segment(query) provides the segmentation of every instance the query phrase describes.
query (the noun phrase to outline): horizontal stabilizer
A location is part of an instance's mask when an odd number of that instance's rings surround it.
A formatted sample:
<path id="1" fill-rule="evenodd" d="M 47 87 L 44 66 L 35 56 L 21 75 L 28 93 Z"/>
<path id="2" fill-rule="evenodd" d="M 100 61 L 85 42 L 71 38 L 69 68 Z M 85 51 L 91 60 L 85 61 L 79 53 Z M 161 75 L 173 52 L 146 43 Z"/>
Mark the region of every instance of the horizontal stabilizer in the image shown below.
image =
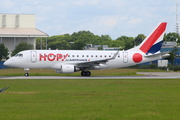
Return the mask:
<path id="1" fill-rule="evenodd" d="M 170 56 L 169 52 L 162 52 L 164 53 L 160 53 L 148 55 L 144 55 L 144 57 L 150 57 L 159 56 L 159 54 L 162 58 L 166 58 Z"/>

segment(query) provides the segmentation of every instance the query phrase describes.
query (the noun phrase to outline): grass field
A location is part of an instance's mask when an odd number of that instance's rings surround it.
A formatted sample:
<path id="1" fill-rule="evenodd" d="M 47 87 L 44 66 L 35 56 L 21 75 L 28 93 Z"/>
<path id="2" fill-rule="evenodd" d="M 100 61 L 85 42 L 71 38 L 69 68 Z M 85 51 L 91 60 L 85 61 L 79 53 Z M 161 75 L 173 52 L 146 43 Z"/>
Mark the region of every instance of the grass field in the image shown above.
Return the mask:
<path id="1" fill-rule="evenodd" d="M 92 70 L 91 72 L 91 76 L 127 76 L 131 75 L 132 76 L 136 75 L 136 72 L 151 72 L 149 71 L 158 72 L 167 72 L 163 70 L 157 70 L 153 69 L 155 70 L 149 69 L 108 69 L 106 70 Z M 80 72 L 76 72 L 71 74 L 59 74 L 54 71 L 56 70 L 50 69 L 30 69 L 29 74 L 32 76 L 81 76 Z M 0 69 L 0 76 L 23 76 L 25 72 L 23 69 L 14 69 L 10 68 L 8 69 Z"/>
<path id="2" fill-rule="evenodd" d="M 111 69 L 109 70 L 92 70 L 91 72 L 92 76 L 111 76 L 126 75 L 124 76 L 131 75 L 136 75 L 136 70 L 134 69 Z M 79 72 L 77 72 L 69 74 L 60 74 L 55 72 L 55 70 L 51 69 L 30 69 L 29 74 L 32 76 L 81 76 L 81 71 Z M 0 69 L 0 76 L 23 76 L 25 72 L 24 71 L 23 69 Z"/>
<path id="3" fill-rule="evenodd" d="M 0 120 L 178 120 L 180 117 L 180 79 L 166 80 L 167 79 L 158 80 L 160 79 L 156 80 L 0 80 L 0 88 L 7 87 L 11 87 L 3 93 L 0 93 Z"/>

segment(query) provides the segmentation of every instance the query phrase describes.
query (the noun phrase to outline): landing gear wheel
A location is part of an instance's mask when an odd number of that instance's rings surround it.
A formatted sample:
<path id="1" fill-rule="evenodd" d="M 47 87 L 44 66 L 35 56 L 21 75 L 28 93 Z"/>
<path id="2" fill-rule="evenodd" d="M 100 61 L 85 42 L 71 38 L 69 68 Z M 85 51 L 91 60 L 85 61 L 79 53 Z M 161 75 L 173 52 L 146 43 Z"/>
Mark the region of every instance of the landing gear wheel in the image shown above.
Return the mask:
<path id="1" fill-rule="evenodd" d="M 25 73 L 24 76 L 28 77 L 29 75 L 29 73 Z"/>
<path id="2" fill-rule="evenodd" d="M 81 76 L 86 76 L 86 75 L 85 71 L 82 71 L 81 74 Z"/>
<path id="3" fill-rule="evenodd" d="M 90 76 L 91 74 L 91 72 L 89 71 L 82 71 L 81 74 L 83 76 Z"/>
<path id="4" fill-rule="evenodd" d="M 86 76 L 90 76 L 91 74 L 91 72 L 90 71 L 86 71 Z"/>
<path id="5" fill-rule="evenodd" d="M 29 72 L 29 68 L 24 68 L 25 73 L 24 76 L 28 77 L 29 75 L 28 70 Z"/>

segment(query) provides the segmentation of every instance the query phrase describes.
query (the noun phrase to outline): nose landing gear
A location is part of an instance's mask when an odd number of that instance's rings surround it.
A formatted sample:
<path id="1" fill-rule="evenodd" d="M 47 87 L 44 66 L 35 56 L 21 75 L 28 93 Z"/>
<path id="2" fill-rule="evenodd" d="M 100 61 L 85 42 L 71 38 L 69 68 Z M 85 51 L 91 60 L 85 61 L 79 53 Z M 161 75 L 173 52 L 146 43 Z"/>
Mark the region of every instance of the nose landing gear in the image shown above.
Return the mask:
<path id="1" fill-rule="evenodd" d="M 29 72 L 29 68 L 24 68 L 24 71 L 27 72 L 23 75 L 27 77 L 29 76 L 28 70 Z"/>
<path id="2" fill-rule="evenodd" d="M 29 73 L 25 73 L 24 76 L 28 77 L 29 75 Z"/>

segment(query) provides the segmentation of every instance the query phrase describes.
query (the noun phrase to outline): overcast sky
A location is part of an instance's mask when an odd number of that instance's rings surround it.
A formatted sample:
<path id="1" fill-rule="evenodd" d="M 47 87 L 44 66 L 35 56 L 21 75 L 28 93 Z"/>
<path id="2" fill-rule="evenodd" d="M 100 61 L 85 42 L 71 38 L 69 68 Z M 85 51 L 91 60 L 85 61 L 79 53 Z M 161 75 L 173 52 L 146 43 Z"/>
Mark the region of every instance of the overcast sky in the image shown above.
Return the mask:
<path id="1" fill-rule="evenodd" d="M 112 39 L 116 39 L 123 35 L 128 36 L 135 37 L 139 34 L 143 34 L 147 36 L 157 25 L 158 23 L 163 22 L 168 22 L 168 27 L 167 25 L 166 33 L 175 32 L 176 14 L 176 0 L 0 0 L 0 13 L 5 13 L 5 14 L 9 13 L 18 14 L 36 14 L 36 27 L 50 36 L 54 35 L 58 35 L 67 33 L 72 34 L 73 32 L 77 32 L 83 30 L 88 30 L 97 35 L 106 35 L 106 34 L 110 35 Z"/>

